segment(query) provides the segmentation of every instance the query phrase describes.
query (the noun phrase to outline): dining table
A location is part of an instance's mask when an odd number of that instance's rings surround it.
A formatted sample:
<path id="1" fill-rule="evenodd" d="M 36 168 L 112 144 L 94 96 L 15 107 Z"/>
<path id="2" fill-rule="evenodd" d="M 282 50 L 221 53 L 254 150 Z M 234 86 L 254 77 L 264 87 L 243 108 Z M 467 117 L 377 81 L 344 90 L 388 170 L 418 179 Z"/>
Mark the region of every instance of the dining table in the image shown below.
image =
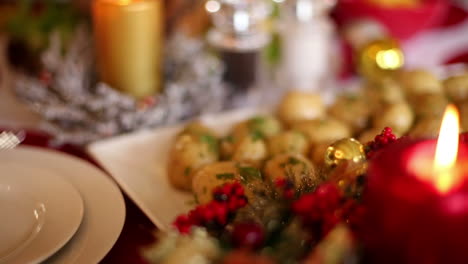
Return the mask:
<path id="1" fill-rule="evenodd" d="M 20 144 L 56 150 L 82 159 L 100 168 L 99 164 L 89 156 L 84 147 L 63 142 L 57 143 L 53 136 L 41 130 L 41 126 L 45 121 L 37 114 L 16 98 L 13 91 L 14 81 L 14 74 L 5 57 L 6 36 L 0 36 L 0 132 L 4 130 L 25 131 L 25 139 Z M 428 32 L 424 32 L 403 45 L 403 50 L 408 54 L 407 63 L 411 66 L 433 66 L 446 63 L 468 63 L 468 34 L 459 34 L 468 31 L 468 22 L 466 11 L 460 10 L 452 10 L 453 14 L 449 18 L 446 25 Z M 129 197 L 124 192 L 124 197 L 126 209 L 126 219 L 120 235 L 115 244 L 100 263 L 130 263 L 135 264 L 146 263 L 143 253 L 144 249 L 156 241 L 157 228 Z M 425 54 L 430 51 L 433 55 L 429 60 Z"/>
<path id="2" fill-rule="evenodd" d="M 84 160 L 103 170 L 92 158 L 85 150 L 84 146 L 80 146 L 63 142 L 59 143 L 55 141 L 53 136 L 45 132 L 41 128 L 41 117 L 28 108 L 26 105 L 18 101 L 14 94 L 12 87 L 14 75 L 5 58 L 5 37 L 0 37 L 0 132 L 5 131 L 20 131 L 24 132 L 25 137 L 21 145 L 38 147 L 58 151 Z M 124 194 L 124 198 L 126 210 L 126 216 L 124 226 L 118 239 L 112 248 L 99 263 L 126 263 L 139 264 L 147 263 L 144 258 L 142 253 L 146 247 L 155 242 L 155 234 L 157 229 L 154 225 L 128 196 Z"/>

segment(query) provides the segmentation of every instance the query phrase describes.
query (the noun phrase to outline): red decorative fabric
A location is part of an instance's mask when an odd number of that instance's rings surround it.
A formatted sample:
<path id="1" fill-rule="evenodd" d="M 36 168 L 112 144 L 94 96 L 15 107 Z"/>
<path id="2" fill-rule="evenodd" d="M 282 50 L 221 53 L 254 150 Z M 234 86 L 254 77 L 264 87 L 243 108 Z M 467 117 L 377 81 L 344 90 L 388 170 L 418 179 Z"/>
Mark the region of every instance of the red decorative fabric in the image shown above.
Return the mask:
<path id="1" fill-rule="evenodd" d="M 335 17 L 340 25 L 357 19 L 366 18 L 374 19 L 382 23 L 389 31 L 391 35 L 401 40 L 405 40 L 417 33 L 422 31 L 439 25 L 443 23 L 449 7 L 449 1 L 445 0 L 426 0 L 424 4 L 419 7 L 411 8 L 390 8 L 377 5 L 372 3 L 368 0 L 340 0 L 335 11 Z"/>

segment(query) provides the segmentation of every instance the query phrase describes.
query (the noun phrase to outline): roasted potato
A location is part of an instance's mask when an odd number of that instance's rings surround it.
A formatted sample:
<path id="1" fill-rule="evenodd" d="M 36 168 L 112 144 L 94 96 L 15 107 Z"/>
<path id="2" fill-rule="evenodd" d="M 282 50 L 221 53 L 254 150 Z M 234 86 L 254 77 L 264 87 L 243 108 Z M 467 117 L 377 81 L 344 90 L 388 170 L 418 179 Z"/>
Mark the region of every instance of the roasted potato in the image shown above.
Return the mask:
<path id="1" fill-rule="evenodd" d="M 386 105 L 400 102 L 405 100 L 405 96 L 403 91 L 401 85 L 392 78 L 386 78 L 382 80 L 377 82 L 370 82 L 365 85 L 364 90 L 364 94 L 363 96 L 368 105 L 369 111 L 373 111 L 381 109 L 382 105 Z"/>
<path id="2" fill-rule="evenodd" d="M 425 70 L 417 69 L 418 70 L 403 71 L 399 73 L 397 78 L 399 82 L 402 86 L 404 90 L 406 95 L 410 97 L 417 95 L 430 93 L 441 94 L 443 91 L 442 83 L 431 73 Z"/>
<path id="3" fill-rule="evenodd" d="M 339 96 L 334 103 L 329 109 L 329 115 L 345 123 L 352 129 L 355 134 L 361 131 L 367 126 L 370 116 L 371 110 L 368 104 L 361 95 L 355 94 L 348 94 Z"/>
<path id="4" fill-rule="evenodd" d="M 198 203 L 203 204 L 211 201 L 214 189 L 227 183 L 231 183 L 236 181 L 246 186 L 245 193 L 249 200 L 255 199 L 254 194 L 248 186 L 261 184 L 263 181 L 262 176 L 260 171 L 252 166 L 231 161 L 224 161 L 220 162 L 216 162 L 205 166 L 197 172 L 194 176 L 192 184 L 192 189 Z"/>
<path id="5" fill-rule="evenodd" d="M 444 94 L 422 94 L 414 97 L 411 101 L 411 105 L 415 113 L 418 118 L 423 118 L 427 117 L 434 116 L 438 117 L 443 115 L 445 109 L 449 102 Z"/>
<path id="6" fill-rule="evenodd" d="M 374 140 L 376 136 L 380 134 L 384 128 L 385 127 L 380 127 L 376 128 L 371 128 L 361 133 L 358 139 L 362 144 L 365 144 L 369 142 Z"/>
<path id="7" fill-rule="evenodd" d="M 184 190 L 190 190 L 192 185 L 192 179 L 195 172 L 204 165 L 212 163 L 219 159 L 218 142 L 216 138 L 206 134 L 196 135 L 186 134 L 182 134 L 176 138 L 176 141 L 171 150 L 169 155 L 168 174 L 170 182 L 177 188 Z"/>
<path id="8" fill-rule="evenodd" d="M 422 119 L 419 119 L 411 130 L 408 134 L 409 136 L 417 138 L 437 138 L 440 128 L 442 120 L 442 116 L 429 116 Z"/>
<path id="9" fill-rule="evenodd" d="M 399 103 L 393 104 L 386 107 L 381 113 L 377 113 L 374 117 L 374 127 L 378 129 L 382 129 L 385 127 L 391 127 L 394 133 L 398 136 L 404 135 L 411 127 L 413 123 L 414 119 L 414 114 L 409 105 L 405 102 L 401 102 Z"/>
<path id="10" fill-rule="evenodd" d="M 330 144 L 331 143 L 321 143 L 312 147 L 309 156 L 311 161 L 316 165 L 320 166 L 324 164 L 325 158 L 324 160 L 326 151 Z"/>
<path id="11" fill-rule="evenodd" d="M 280 154 L 272 158 L 265 164 L 264 171 L 265 178 L 274 182 L 279 179 L 287 179 L 292 181 L 297 188 L 307 183 L 316 183 L 318 179 L 316 174 L 314 165 L 306 158 L 299 154 Z"/>
<path id="12" fill-rule="evenodd" d="M 460 118 L 461 126 L 460 131 L 464 132 L 468 132 L 468 102 L 464 102 L 466 103 L 461 104 L 459 108 L 460 114 Z"/>
<path id="13" fill-rule="evenodd" d="M 443 83 L 445 91 L 449 99 L 454 101 L 455 102 L 459 103 L 460 102 L 467 101 L 468 99 L 468 73 L 465 74 L 451 77 L 445 80 L 444 81 Z"/>
<path id="14" fill-rule="evenodd" d="M 221 155 L 223 159 L 228 159 L 232 158 L 235 153 L 237 149 L 239 149 L 242 141 L 250 141 L 244 139 L 247 137 L 251 137 L 255 139 L 265 139 L 273 136 L 277 134 L 282 131 L 282 126 L 280 122 L 275 117 L 268 115 L 260 115 L 251 118 L 245 121 L 243 121 L 235 125 L 229 135 L 221 140 Z M 243 148 L 245 149 L 245 145 Z"/>
<path id="15" fill-rule="evenodd" d="M 285 123 L 290 126 L 296 122 L 300 121 L 309 120 L 320 118 L 324 116 L 326 110 L 324 104 L 320 95 L 297 91 L 291 91 L 285 96 L 279 105 L 278 110 L 278 115 L 281 120 Z"/>
<path id="16" fill-rule="evenodd" d="M 240 140 L 234 147 L 233 155 L 231 156 L 232 160 L 239 162 L 243 162 L 251 164 L 256 167 L 260 167 L 265 159 L 268 157 L 268 151 L 266 143 L 264 139 L 256 135 L 248 135 Z"/>
<path id="17" fill-rule="evenodd" d="M 288 153 L 296 153 L 304 155 L 308 155 L 307 154 L 309 147 L 309 143 L 306 136 L 302 133 L 293 130 L 289 130 L 272 137 L 268 141 L 268 149 L 271 156 L 279 154 Z"/>
<path id="18" fill-rule="evenodd" d="M 236 124 L 233 128 L 231 134 L 234 140 L 239 140 L 246 136 L 250 134 L 255 134 L 261 137 L 270 137 L 275 135 L 282 131 L 282 126 L 278 119 L 270 115 L 259 115 L 251 118 L 245 121 Z"/>
<path id="19" fill-rule="evenodd" d="M 316 145 L 322 143 L 331 143 L 337 140 L 351 136 L 351 129 L 344 123 L 335 119 L 329 118 L 325 119 L 297 122 L 294 126 L 293 129 L 301 132 L 305 134 L 308 138 L 312 145 Z"/>
<path id="20" fill-rule="evenodd" d="M 196 121 L 188 124 L 178 135 L 184 135 L 184 134 L 197 136 L 206 135 L 216 138 L 217 136 L 215 132 L 214 131 L 203 124 L 197 121 Z"/>

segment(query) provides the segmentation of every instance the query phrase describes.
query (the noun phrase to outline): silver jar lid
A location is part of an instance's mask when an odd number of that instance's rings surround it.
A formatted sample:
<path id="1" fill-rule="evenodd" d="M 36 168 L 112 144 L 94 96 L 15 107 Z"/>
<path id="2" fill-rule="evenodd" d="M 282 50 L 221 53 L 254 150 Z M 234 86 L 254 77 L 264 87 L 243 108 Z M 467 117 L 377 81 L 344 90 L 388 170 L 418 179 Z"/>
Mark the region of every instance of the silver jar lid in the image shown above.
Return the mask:
<path id="1" fill-rule="evenodd" d="M 237 50 L 250 50 L 262 47 L 268 43 L 270 39 L 270 35 L 265 28 L 265 23 L 272 11 L 272 2 L 269 0 L 208 0 L 205 5 L 206 10 L 210 13 L 214 28 L 208 34 L 208 40 L 212 45 L 223 48 Z"/>

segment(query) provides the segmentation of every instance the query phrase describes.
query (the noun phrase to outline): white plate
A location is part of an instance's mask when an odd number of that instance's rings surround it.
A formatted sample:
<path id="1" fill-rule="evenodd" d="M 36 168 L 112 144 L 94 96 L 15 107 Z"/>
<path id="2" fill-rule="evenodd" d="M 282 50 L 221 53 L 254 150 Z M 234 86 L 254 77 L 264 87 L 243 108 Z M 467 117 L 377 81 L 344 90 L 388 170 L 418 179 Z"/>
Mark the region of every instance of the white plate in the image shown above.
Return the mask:
<path id="1" fill-rule="evenodd" d="M 152 131 L 144 131 L 126 135 L 94 143 L 88 146 L 89 153 L 112 175 L 123 190 L 132 199 L 157 227 L 163 230 L 167 230 L 176 216 L 189 210 L 193 207 L 193 196 L 189 193 L 180 191 L 171 186 L 167 178 L 167 155 L 176 134 L 182 129 L 182 125 L 171 127 L 163 128 Z M 267 110 L 245 109 L 216 115 L 202 116 L 201 121 L 221 134 L 226 133 L 235 122 L 243 120 L 260 112 L 267 112 Z"/>
<path id="2" fill-rule="evenodd" d="M 79 227 L 83 217 L 83 201 L 78 191 L 68 182 L 59 176 L 44 170 L 31 168 L 24 163 L 14 163 L 0 159 L 0 207 L 2 218 L 0 225 L 0 263 L 19 264 L 40 262 L 50 256 L 63 246 L 73 235 Z"/>
<path id="3" fill-rule="evenodd" d="M 86 264 L 91 264 L 99 262 L 108 252 L 112 247 L 119 236 L 123 226 L 125 218 L 125 205 L 122 194 L 114 182 L 105 174 L 100 170 L 86 162 L 74 157 L 54 151 L 31 147 L 24 147 L 22 146 L 12 150 L 0 151 L 0 161 L 20 162 L 27 165 L 31 168 L 39 168 L 59 175 L 70 182 L 80 193 L 84 202 L 84 214 L 83 221 L 78 230 L 71 240 L 60 250 L 50 258 L 44 262 L 49 263 L 65 264 L 69 263 Z"/>

